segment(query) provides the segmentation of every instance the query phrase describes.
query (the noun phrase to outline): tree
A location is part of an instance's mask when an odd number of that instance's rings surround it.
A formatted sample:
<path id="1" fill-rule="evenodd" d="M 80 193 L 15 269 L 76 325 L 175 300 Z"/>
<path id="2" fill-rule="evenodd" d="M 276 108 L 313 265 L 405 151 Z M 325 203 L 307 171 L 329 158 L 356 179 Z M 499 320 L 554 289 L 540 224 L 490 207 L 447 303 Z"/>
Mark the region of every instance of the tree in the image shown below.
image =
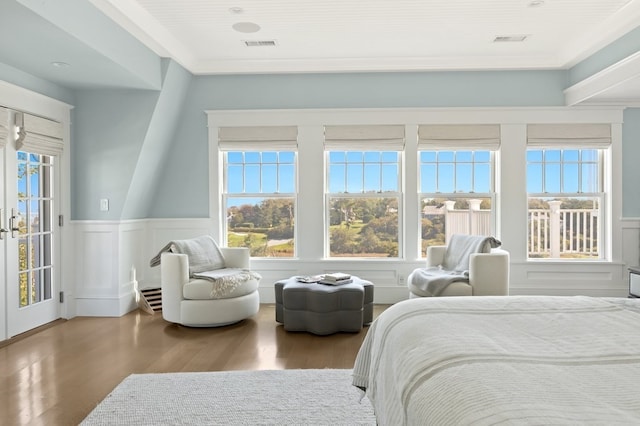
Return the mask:
<path id="1" fill-rule="evenodd" d="M 337 253 L 341 254 L 353 252 L 353 243 L 348 229 L 342 228 L 332 228 L 330 232 L 330 249 L 331 253 Z"/>
<path id="2" fill-rule="evenodd" d="M 360 251 L 366 253 L 373 253 L 380 252 L 380 245 L 381 241 L 371 227 L 364 227 L 361 232 L 360 237 Z"/>

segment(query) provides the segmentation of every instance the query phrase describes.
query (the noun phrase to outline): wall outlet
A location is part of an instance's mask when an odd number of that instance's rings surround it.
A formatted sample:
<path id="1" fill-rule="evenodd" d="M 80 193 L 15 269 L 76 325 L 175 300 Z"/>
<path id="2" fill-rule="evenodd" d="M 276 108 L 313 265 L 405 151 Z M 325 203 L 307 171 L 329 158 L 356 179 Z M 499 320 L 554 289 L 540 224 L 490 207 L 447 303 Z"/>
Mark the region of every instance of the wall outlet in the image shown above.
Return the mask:
<path id="1" fill-rule="evenodd" d="M 405 285 L 405 277 L 402 275 L 398 275 L 398 284 L 401 285 Z"/>

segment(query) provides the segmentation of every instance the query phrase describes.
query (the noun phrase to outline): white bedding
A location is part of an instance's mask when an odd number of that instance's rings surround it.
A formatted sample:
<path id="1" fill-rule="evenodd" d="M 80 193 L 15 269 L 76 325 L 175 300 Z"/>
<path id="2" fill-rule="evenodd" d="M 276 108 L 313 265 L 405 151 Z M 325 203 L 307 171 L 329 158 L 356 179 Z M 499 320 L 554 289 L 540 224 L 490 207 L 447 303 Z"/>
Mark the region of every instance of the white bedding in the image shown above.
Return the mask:
<path id="1" fill-rule="evenodd" d="M 614 303 L 610 300 L 585 297 L 510 296 L 506 297 L 464 297 L 411 299 L 393 305 L 377 318 L 370 327 L 354 365 L 354 385 L 364 388 L 374 407 L 379 425 L 393 425 L 586 424 L 640 424 L 640 312 L 626 307 L 636 301 L 621 300 L 625 303 Z"/>

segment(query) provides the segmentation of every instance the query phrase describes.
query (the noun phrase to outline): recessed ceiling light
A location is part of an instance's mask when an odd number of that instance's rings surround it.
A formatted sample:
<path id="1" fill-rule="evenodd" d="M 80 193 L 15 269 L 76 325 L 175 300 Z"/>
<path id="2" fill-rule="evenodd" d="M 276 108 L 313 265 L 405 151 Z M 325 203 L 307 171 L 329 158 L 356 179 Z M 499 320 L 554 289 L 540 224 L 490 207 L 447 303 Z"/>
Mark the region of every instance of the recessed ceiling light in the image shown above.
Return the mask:
<path id="1" fill-rule="evenodd" d="M 527 39 L 528 35 L 511 35 L 507 36 L 496 36 L 494 40 L 492 41 L 497 42 L 522 42 Z"/>
<path id="2" fill-rule="evenodd" d="M 232 7 L 228 9 L 230 13 L 235 14 L 242 14 L 244 12 L 243 8 L 239 7 Z"/>
<path id="3" fill-rule="evenodd" d="M 232 25 L 232 28 L 236 31 L 243 33 L 253 33 L 258 32 L 261 28 L 259 25 L 251 22 L 239 22 Z"/>
<path id="4" fill-rule="evenodd" d="M 56 62 L 51 62 L 51 65 L 58 68 L 65 68 L 71 66 L 68 63 L 59 61 L 54 61 Z"/>

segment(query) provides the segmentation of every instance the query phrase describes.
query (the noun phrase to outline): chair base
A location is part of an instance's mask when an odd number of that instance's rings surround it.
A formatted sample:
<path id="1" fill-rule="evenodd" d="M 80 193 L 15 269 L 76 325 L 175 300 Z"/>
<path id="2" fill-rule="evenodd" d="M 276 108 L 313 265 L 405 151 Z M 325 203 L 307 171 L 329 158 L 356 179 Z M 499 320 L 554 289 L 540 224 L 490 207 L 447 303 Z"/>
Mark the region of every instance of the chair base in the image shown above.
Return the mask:
<path id="1" fill-rule="evenodd" d="M 249 294 L 235 298 L 225 299 L 199 300 L 182 300 L 180 304 L 180 324 L 185 326 L 194 327 L 219 327 L 236 323 L 242 320 L 250 317 L 258 313 L 260 304 L 259 294 L 257 290 Z"/>

